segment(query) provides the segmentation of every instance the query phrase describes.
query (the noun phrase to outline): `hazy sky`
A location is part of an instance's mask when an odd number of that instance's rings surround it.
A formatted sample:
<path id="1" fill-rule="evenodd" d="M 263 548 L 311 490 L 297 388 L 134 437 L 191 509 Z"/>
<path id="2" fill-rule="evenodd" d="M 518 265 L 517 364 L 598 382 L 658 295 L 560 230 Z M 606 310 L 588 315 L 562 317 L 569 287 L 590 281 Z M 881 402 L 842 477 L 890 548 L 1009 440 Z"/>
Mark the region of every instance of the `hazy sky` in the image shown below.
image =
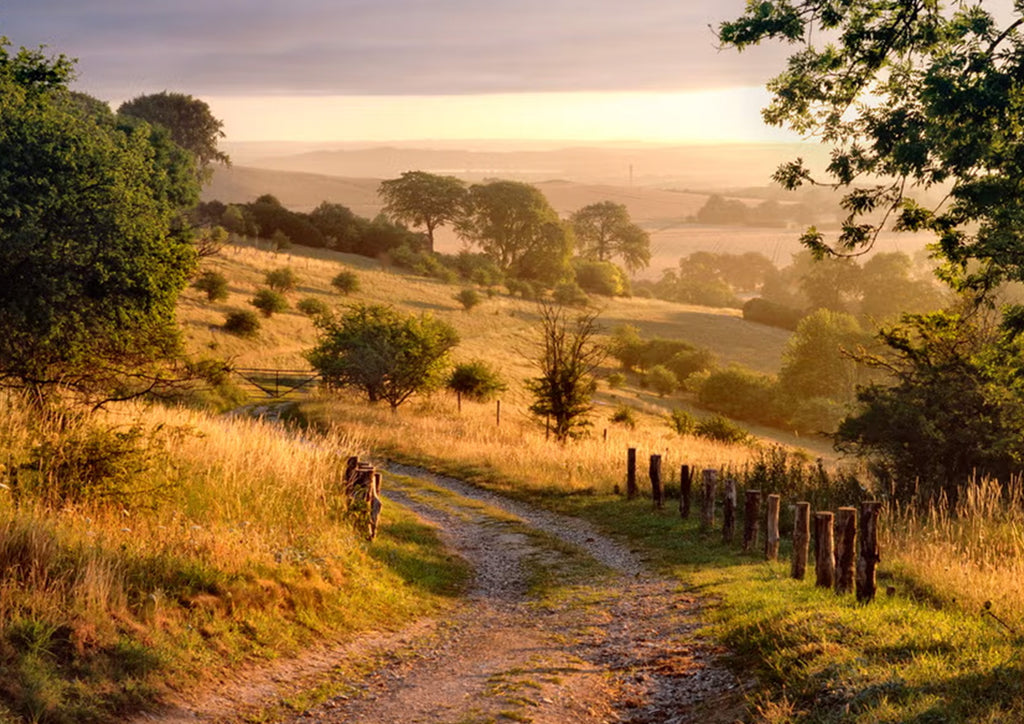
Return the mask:
<path id="1" fill-rule="evenodd" d="M 761 125 L 758 109 L 766 98 L 760 87 L 783 66 L 784 50 L 775 47 L 742 54 L 717 50 L 711 27 L 743 10 L 742 0 L 217 0 L 6 0 L 0 7 L 0 32 L 16 47 L 45 45 L 78 59 L 78 88 L 116 104 L 143 92 L 182 91 L 207 100 L 233 140 L 275 139 L 554 138 L 602 138 L 647 140 L 719 140 L 772 137 Z"/>

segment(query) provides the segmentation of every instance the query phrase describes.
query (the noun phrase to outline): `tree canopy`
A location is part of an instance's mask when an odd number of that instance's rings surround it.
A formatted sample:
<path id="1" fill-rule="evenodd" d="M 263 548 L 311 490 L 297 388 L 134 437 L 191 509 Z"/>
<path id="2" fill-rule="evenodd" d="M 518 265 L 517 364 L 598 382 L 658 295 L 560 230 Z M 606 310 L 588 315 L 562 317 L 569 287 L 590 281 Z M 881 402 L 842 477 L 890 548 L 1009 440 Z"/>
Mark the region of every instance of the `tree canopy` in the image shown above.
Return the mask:
<path id="1" fill-rule="evenodd" d="M 398 178 L 384 181 L 379 186 L 378 193 L 385 202 L 384 212 L 397 221 L 425 227 L 429 243 L 429 251 L 434 251 L 434 231 L 439 226 L 456 221 L 462 213 L 466 192 L 466 184 L 456 177 L 436 175 L 421 171 L 407 171 Z"/>
<path id="2" fill-rule="evenodd" d="M 199 188 L 184 155 L 145 125 L 121 124 L 103 103 L 86 101 L 66 89 L 74 66 L 64 57 L 47 58 L 38 52 L 22 50 L 12 57 L 0 39 L 0 220 L 0 378 L 7 384 L 27 385 L 38 390 L 57 383 L 84 393 L 124 389 L 125 379 L 146 377 L 150 361 L 176 353 L 179 341 L 174 308 L 178 293 L 188 283 L 196 254 L 182 220 L 182 207 L 196 203 Z"/>
<path id="3" fill-rule="evenodd" d="M 572 237 L 540 190 L 529 184 L 512 181 L 495 181 L 489 183 L 473 185 L 469 190 L 466 215 L 458 222 L 458 231 L 465 238 L 479 246 L 481 250 L 493 259 L 503 272 L 513 277 L 553 284 L 565 275 L 572 249 Z"/>
<path id="4" fill-rule="evenodd" d="M 764 111 L 765 120 L 820 139 L 834 148 L 826 173 L 828 183 L 847 190 L 843 203 L 848 215 L 837 238 L 830 241 L 812 226 L 802 239 L 816 254 L 857 253 L 870 248 L 883 225 L 891 221 L 897 229 L 932 231 L 937 237 L 936 251 L 944 261 L 943 278 L 959 288 L 985 291 L 1004 279 L 1024 280 L 1024 257 L 1019 250 L 1024 224 L 1024 127 L 1021 122 L 1024 111 L 1024 7 L 1018 2 L 998 16 L 980 3 L 942 3 L 935 0 L 866 0 L 857 3 L 828 0 L 767 0 L 748 3 L 744 16 L 719 26 L 722 44 L 742 49 L 772 38 L 798 45 L 785 70 L 769 84 L 775 97 Z M 779 169 L 775 177 L 789 188 L 820 182 L 799 158 Z M 914 198 L 917 193 L 941 184 L 950 190 L 939 205 L 928 208 Z"/>
<path id="5" fill-rule="evenodd" d="M 647 232 L 633 223 L 625 206 L 609 201 L 603 201 L 585 206 L 574 213 L 570 220 L 575 234 L 579 255 L 585 258 L 600 261 L 610 261 L 614 257 L 620 258 L 628 271 L 634 273 L 650 265 L 650 239 Z"/>

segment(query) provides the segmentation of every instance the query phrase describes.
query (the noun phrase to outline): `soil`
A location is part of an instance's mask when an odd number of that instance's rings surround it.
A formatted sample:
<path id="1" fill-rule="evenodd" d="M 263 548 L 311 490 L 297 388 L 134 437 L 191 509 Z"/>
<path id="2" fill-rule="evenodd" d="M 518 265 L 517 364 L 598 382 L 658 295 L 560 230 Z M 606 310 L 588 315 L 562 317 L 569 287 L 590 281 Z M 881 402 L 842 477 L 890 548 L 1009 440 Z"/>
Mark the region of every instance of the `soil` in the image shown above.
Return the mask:
<path id="1" fill-rule="evenodd" d="M 577 519 L 552 514 L 455 480 L 392 464 L 385 480 L 385 517 L 387 502 L 400 503 L 437 528 L 448 546 L 471 564 L 475 574 L 466 601 L 442 620 L 423 620 L 397 633 L 368 635 L 342 646 L 328 646 L 262 670 L 242 672 L 236 680 L 221 683 L 217 690 L 182 698 L 167 710 L 137 718 L 138 722 L 250 721 L 375 723 L 410 722 L 462 724 L 510 721 L 544 723 L 601 722 L 724 724 L 744 720 L 742 694 L 748 684 L 720 663 L 722 651 L 700 634 L 701 601 L 674 581 L 651 574 L 633 552 Z M 306 709 L 304 692 L 329 683 L 336 694 Z"/>

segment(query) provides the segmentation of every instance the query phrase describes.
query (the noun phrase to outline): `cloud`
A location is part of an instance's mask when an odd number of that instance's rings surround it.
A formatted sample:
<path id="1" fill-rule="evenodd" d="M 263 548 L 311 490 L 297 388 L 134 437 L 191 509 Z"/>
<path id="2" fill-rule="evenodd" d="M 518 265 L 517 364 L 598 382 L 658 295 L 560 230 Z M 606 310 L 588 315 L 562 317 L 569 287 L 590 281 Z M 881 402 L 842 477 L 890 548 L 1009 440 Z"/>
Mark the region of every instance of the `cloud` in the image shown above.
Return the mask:
<path id="1" fill-rule="evenodd" d="M 198 94 L 421 95 L 577 91 L 677 90 L 759 84 L 766 80 L 765 64 L 749 54 L 716 51 L 711 26 L 742 11 L 743 0 L 402 0 L 179 0 L 174 4 L 140 0 L 9 0 L 4 9 L 0 29 L 14 44 L 33 47 L 42 43 L 79 60 L 80 88 L 104 98 L 119 98 L 166 89 Z M 778 59 L 770 67 L 782 68 Z"/>

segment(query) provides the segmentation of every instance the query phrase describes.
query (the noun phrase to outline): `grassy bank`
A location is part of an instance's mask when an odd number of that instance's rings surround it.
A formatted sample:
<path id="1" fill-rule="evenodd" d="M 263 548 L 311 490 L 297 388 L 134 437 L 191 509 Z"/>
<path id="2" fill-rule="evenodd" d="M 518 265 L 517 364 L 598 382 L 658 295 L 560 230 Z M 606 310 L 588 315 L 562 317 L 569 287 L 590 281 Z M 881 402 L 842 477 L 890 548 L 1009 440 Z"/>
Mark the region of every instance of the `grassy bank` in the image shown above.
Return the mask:
<path id="1" fill-rule="evenodd" d="M 448 558 L 432 531 L 392 506 L 378 540 L 371 547 L 352 529 L 336 487 L 346 454 L 364 452 L 361 440 L 336 436 L 299 437 L 276 425 L 245 418 L 225 419 L 189 411 L 123 406 L 89 418 L 31 410 L 14 398 L 0 396 L 0 460 L 4 460 L 0 510 L 0 719 L 66 722 L 110 720 L 151 705 L 167 692 L 193 686 L 246 663 L 293 654 L 315 641 L 337 640 L 367 629 L 388 629 L 449 604 L 466 574 L 461 564 Z"/>

